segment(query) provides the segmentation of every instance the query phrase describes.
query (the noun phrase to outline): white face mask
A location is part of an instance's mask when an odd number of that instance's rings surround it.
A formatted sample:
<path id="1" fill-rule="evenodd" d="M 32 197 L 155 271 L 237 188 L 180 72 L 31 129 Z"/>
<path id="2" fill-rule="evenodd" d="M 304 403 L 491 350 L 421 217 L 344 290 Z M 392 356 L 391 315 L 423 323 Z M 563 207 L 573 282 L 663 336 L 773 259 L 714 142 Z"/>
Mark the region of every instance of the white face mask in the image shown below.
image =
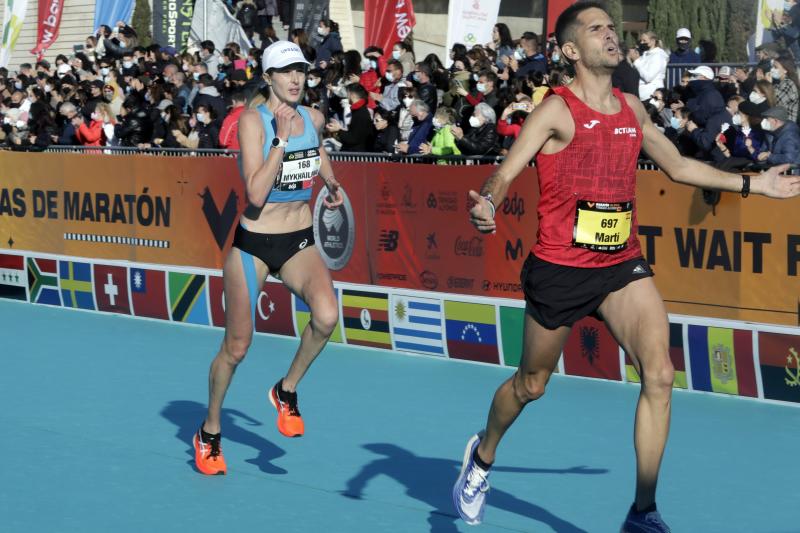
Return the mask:
<path id="1" fill-rule="evenodd" d="M 328 30 L 324 29 L 324 28 L 320 26 L 317 28 L 317 32 L 320 36 L 324 37 L 328 35 Z"/>
<path id="2" fill-rule="evenodd" d="M 398 60 L 399 60 L 401 56 L 401 52 L 396 50 L 393 50 L 392 55 L 393 59 Z"/>
<path id="3" fill-rule="evenodd" d="M 477 73 L 473 73 L 472 76 L 473 80 L 477 82 L 479 78 L 479 75 Z"/>
<path id="4" fill-rule="evenodd" d="M 772 130 L 772 126 L 768 119 L 764 118 L 761 122 L 760 124 L 762 129 L 766 131 L 770 131 Z"/>
<path id="5" fill-rule="evenodd" d="M 375 60 L 370 60 L 370 67 L 375 70 L 377 70 L 378 66 L 378 62 Z"/>
<path id="6" fill-rule="evenodd" d="M 732 116 L 732 123 L 737 126 L 741 126 L 742 122 L 742 120 L 741 115 L 739 115 L 738 113 Z"/>
<path id="7" fill-rule="evenodd" d="M 122 64 L 124 69 L 129 69 L 133 67 L 133 62 L 131 61 L 124 61 Z"/>
<path id="8" fill-rule="evenodd" d="M 24 129 L 27 125 L 27 123 L 25 121 L 19 120 L 16 123 L 17 130 L 18 129 Z"/>
<path id="9" fill-rule="evenodd" d="M 403 103 L 406 108 L 409 108 L 410 106 L 413 102 L 413 98 L 403 98 Z"/>
<path id="10" fill-rule="evenodd" d="M 485 93 L 487 89 L 485 84 L 478 82 L 476 86 L 477 90 L 482 93 Z"/>
<path id="11" fill-rule="evenodd" d="M 97 121 L 101 120 L 101 116 L 99 115 L 100 114 L 95 112 L 91 114 L 91 120 L 96 121 Z"/>
<path id="12" fill-rule="evenodd" d="M 391 83 L 395 82 L 394 81 L 394 77 L 392 72 L 388 72 L 388 70 L 385 75 L 386 80 Z"/>
<path id="13" fill-rule="evenodd" d="M 52 87 L 49 84 L 45 84 L 44 89 L 45 92 L 48 93 L 52 91 Z"/>
<path id="14" fill-rule="evenodd" d="M 435 118 L 434 118 L 432 122 L 433 126 L 435 129 L 439 129 L 443 127 L 443 125 L 439 119 Z"/>
<path id="15" fill-rule="evenodd" d="M 196 120 L 199 122 L 204 123 L 205 121 L 205 114 L 203 113 L 196 113 Z"/>
<path id="16" fill-rule="evenodd" d="M 198 81 L 200 77 L 200 73 L 196 72 L 194 72 L 193 75 L 193 79 L 196 81 Z"/>
<path id="17" fill-rule="evenodd" d="M 168 122 L 169 118 L 169 115 L 166 113 L 161 113 L 161 116 L 164 121 L 164 122 Z"/>
<path id="18" fill-rule="evenodd" d="M 481 126 L 481 122 L 479 118 L 475 116 L 471 116 L 469 119 L 469 123 L 473 128 L 477 128 Z"/>
<path id="19" fill-rule="evenodd" d="M 766 97 L 754 91 L 750 93 L 749 97 L 749 101 L 757 105 L 762 103 L 766 101 Z"/>
<path id="20" fill-rule="evenodd" d="M 100 69 L 100 71 L 103 76 L 107 76 L 109 73 L 110 69 L 108 67 L 104 67 Z"/>
<path id="21" fill-rule="evenodd" d="M 366 71 L 370 69 L 371 67 L 371 63 L 369 59 L 364 58 L 361 62 L 361 67 L 362 71 Z"/>
<path id="22" fill-rule="evenodd" d="M 184 72 L 188 72 L 189 68 L 190 67 L 186 64 L 184 64 L 182 65 L 182 69 Z"/>
<path id="23" fill-rule="evenodd" d="M 307 80 L 307 84 L 309 88 L 313 88 L 319 85 L 320 81 L 320 79 L 314 79 L 310 78 Z"/>
<path id="24" fill-rule="evenodd" d="M 524 60 L 526 57 L 525 53 L 523 48 L 517 48 L 515 51 L 515 58 L 519 61 Z"/>
<path id="25" fill-rule="evenodd" d="M 770 69 L 770 74 L 773 80 L 780 80 L 782 76 L 779 70 L 775 68 Z"/>

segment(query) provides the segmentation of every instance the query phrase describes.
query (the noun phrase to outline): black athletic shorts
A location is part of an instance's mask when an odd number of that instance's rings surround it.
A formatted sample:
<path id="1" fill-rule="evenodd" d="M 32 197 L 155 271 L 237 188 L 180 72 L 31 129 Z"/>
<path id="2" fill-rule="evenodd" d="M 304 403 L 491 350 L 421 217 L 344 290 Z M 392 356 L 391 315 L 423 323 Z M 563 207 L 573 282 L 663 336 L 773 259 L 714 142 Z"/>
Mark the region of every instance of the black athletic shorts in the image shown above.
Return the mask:
<path id="1" fill-rule="evenodd" d="M 623 262 L 612 266 L 596 268 L 582 268 L 559 265 L 542 260 L 531 253 L 525 261 L 521 274 L 521 281 L 527 304 L 526 310 L 536 322 L 548 329 L 555 329 L 561 326 L 571 326 L 576 322 L 589 315 L 602 319 L 596 311 L 609 293 L 619 290 L 637 279 L 655 275 L 645 259 L 641 257 Z"/>
<path id="2" fill-rule="evenodd" d="M 283 265 L 298 252 L 315 244 L 313 228 L 309 227 L 295 232 L 276 234 L 269 234 L 250 232 L 239 223 L 235 231 L 233 246 L 240 250 L 258 258 L 266 264 L 270 273 L 278 273 Z"/>

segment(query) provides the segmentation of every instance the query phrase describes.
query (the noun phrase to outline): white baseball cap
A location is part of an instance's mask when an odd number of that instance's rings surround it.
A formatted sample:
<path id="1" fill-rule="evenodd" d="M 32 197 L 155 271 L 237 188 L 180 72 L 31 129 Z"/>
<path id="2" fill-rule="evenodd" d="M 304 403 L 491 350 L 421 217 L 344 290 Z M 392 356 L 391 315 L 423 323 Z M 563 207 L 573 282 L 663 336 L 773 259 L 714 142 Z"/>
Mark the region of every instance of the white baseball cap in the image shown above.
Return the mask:
<path id="1" fill-rule="evenodd" d="M 265 73 L 270 69 L 278 69 L 283 68 L 292 64 L 301 63 L 307 65 L 311 65 L 305 58 L 302 51 L 298 45 L 289 41 L 277 41 L 265 49 L 262 58 L 262 67 Z"/>
<path id="2" fill-rule="evenodd" d="M 690 30 L 687 28 L 681 28 L 677 30 L 676 35 L 676 39 L 687 38 L 685 39 L 690 39 L 692 38 Z"/>
<path id="3" fill-rule="evenodd" d="M 689 73 L 698 76 L 702 76 L 712 81 L 715 77 L 713 70 L 707 66 L 703 65 L 691 70 L 688 70 Z"/>

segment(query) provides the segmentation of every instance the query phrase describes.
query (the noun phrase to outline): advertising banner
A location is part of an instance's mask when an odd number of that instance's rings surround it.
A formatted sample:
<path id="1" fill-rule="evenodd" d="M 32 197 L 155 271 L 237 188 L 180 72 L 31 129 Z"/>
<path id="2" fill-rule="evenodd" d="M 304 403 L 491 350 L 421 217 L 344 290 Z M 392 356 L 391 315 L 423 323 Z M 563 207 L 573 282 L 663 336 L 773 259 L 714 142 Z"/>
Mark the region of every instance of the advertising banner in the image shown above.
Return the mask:
<path id="1" fill-rule="evenodd" d="M 35 48 L 31 50 L 31 53 L 37 56 L 37 59 L 41 59 L 47 49 L 54 43 L 58 36 L 63 8 L 63 0 L 39 0 L 38 5 L 38 26 L 36 44 Z"/>
<path id="2" fill-rule="evenodd" d="M 165 47 L 170 46 L 181 52 L 186 46 L 191 30 L 194 5 L 194 0 L 153 0 L 153 41 Z"/>

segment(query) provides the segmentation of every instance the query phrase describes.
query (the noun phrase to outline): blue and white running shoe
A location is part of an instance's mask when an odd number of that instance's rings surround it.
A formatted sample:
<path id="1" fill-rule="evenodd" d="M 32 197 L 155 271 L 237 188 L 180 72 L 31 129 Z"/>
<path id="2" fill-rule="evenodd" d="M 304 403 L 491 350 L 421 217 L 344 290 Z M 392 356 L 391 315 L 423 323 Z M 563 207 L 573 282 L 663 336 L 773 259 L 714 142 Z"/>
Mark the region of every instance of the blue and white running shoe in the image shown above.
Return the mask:
<path id="1" fill-rule="evenodd" d="M 621 533 L 672 533 L 669 527 L 663 520 L 657 510 L 645 513 L 634 513 L 634 509 L 630 509 L 625 521 L 622 526 Z"/>
<path id="2" fill-rule="evenodd" d="M 467 444 L 460 474 L 453 488 L 453 498 L 454 504 L 461 518 L 469 525 L 477 525 L 481 523 L 483 518 L 486 496 L 490 487 L 487 479 L 489 473 L 478 466 L 473 459 L 473 455 L 484 435 L 483 431 L 471 437 Z"/>

